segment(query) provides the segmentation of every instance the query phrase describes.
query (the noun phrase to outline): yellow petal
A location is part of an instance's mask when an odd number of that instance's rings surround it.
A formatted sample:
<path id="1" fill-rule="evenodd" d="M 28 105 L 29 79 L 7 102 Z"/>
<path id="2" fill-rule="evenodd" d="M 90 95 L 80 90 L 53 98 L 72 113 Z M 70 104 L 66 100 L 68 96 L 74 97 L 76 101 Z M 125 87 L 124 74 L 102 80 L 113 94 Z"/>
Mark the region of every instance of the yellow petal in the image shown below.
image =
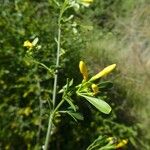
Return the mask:
<path id="1" fill-rule="evenodd" d="M 79 67 L 80 71 L 83 76 L 83 79 L 86 80 L 88 79 L 88 73 L 87 68 L 84 62 L 82 61 L 79 62 Z"/>
<path id="2" fill-rule="evenodd" d="M 124 139 L 125 140 L 123 140 L 119 143 L 116 145 L 116 149 L 120 148 L 124 146 L 128 143 L 128 141 Z"/>
<path id="3" fill-rule="evenodd" d="M 102 77 L 103 76 L 107 75 L 109 73 L 113 71 L 111 70 L 114 70 L 116 66 L 116 64 L 113 64 L 105 68 L 97 74 L 90 79 L 90 81 L 93 81 Z"/>
<path id="4" fill-rule="evenodd" d="M 30 113 L 32 113 L 32 109 L 30 107 L 26 107 L 24 110 L 24 115 L 29 116 Z"/>
<path id="5" fill-rule="evenodd" d="M 111 141 L 115 138 L 111 137 L 108 137 L 107 140 L 109 141 Z"/>
<path id="6" fill-rule="evenodd" d="M 29 41 L 28 40 L 24 42 L 23 46 L 28 48 L 32 48 L 33 46 L 33 44 Z"/>

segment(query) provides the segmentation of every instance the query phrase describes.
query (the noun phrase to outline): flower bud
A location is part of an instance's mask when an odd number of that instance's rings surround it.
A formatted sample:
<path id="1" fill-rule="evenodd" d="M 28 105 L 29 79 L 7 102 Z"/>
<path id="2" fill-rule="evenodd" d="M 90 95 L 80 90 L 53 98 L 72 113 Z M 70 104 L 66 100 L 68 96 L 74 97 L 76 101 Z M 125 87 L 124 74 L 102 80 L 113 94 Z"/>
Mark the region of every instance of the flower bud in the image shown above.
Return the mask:
<path id="1" fill-rule="evenodd" d="M 87 68 L 84 62 L 82 61 L 80 61 L 79 66 L 80 71 L 83 76 L 83 79 L 86 80 L 88 79 L 88 73 Z"/>
<path id="2" fill-rule="evenodd" d="M 97 74 L 90 79 L 90 81 L 93 81 L 102 77 L 103 76 L 107 75 L 109 73 L 113 70 L 115 69 L 116 65 L 117 64 L 111 64 L 113 65 L 109 65 L 109 66 L 105 68 Z"/>
<path id="3" fill-rule="evenodd" d="M 99 89 L 97 85 L 96 84 L 92 84 L 92 86 L 91 87 L 95 95 L 96 94 L 99 92 Z"/>

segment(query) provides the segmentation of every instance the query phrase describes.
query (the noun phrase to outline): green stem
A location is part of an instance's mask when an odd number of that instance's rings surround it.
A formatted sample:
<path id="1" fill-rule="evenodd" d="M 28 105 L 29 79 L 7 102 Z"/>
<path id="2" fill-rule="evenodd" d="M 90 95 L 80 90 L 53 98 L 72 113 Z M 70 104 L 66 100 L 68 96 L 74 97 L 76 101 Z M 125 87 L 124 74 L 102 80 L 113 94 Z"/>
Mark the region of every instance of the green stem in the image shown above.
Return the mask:
<path id="1" fill-rule="evenodd" d="M 58 35 L 57 48 L 57 53 L 56 66 L 56 70 L 54 78 L 53 92 L 53 99 L 52 97 L 53 103 L 53 109 L 55 107 L 56 95 L 57 86 L 58 74 L 59 60 L 60 51 L 60 47 L 61 33 L 61 26 L 59 23 L 58 30 Z"/>
<path id="2" fill-rule="evenodd" d="M 48 150 L 49 142 L 51 134 L 52 126 L 53 115 L 55 114 L 51 113 L 49 117 L 49 120 L 47 133 L 44 147 L 44 150 Z"/>
<path id="3" fill-rule="evenodd" d="M 56 95 L 57 87 L 58 73 L 58 69 L 57 69 L 59 66 L 59 60 L 60 48 L 60 44 L 61 30 L 61 26 L 59 23 L 58 30 L 58 36 L 57 47 L 57 51 L 56 66 L 56 70 L 54 78 L 53 93 L 52 102 L 53 100 L 53 107 L 54 111 L 52 112 L 50 112 L 48 127 L 47 132 L 45 143 L 44 148 L 44 150 L 48 150 L 49 143 L 51 134 L 52 126 L 52 122 L 54 115 L 56 111 L 60 106 L 60 104 L 62 101 L 58 104 L 56 108 L 55 107 Z"/>
<path id="4" fill-rule="evenodd" d="M 52 74 L 52 70 L 49 68 L 44 64 L 35 60 L 34 61 L 34 62 L 40 65 L 47 70 L 48 70 L 49 73 Z"/>
<path id="5" fill-rule="evenodd" d="M 48 128 L 45 142 L 44 149 L 44 150 L 48 150 L 50 138 L 51 136 L 52 126 L 52 122 L 56 112 L 58 110 L 65 100 L 63 99 L 62 99 L 55 109 L 53 109 L 55 110 L 51 112 L 49 118 Z"/>
<path id="6" fill-rule="evenodd" d="M 116 148 L 114 146 L 110 146 L 108 147 L 103 147 L 98 150 L 114 150 Z"/>
<path id="7" fill-rule="evenodd" d="M 56 64 L 56 69 L 54 78 L 53 93 L 53 99 L 52 97 L 53 103 L 53 108 L 55 108 L 56 98 L 57 84 L 58 76 L 58 72 L 59 62 L 60 56 L 61 42 L 61 22 L 63 14 L 67 7 L 67 5 L 66 0 L 65 1 L 63 5 L 61 10 L 60 11 L 59 17 L 58 20 L 58 29 L 57 44 L 57 49 Z"/>
<path id="8" fill-rule="evenodd" d="M 56 64 L 56 71 L 54 77 L 53 93 L 52 99 L 53 103 L 53 111 L 51 112 L 50 113 L 48 126 L 46 138 L 44 148 L 44 150 L 48 150 L 49 143 L 51 135 L 52 125 L 52 123 L 55 113 L 63 103 L 64 101 L 64 99 L 62 99 L 58 105 L 57 105 L 55 109 L 56 97 L 57 89 L 58 73 L 59 61 L 60 57 L 61 41 L 61 21 L 63 14 L 66 9 L 67 5 L 66 0 L 65 1 L 60 11 L 59 17 L 58 20 L 58 29 L 57 44 L 57 49 Z"/>

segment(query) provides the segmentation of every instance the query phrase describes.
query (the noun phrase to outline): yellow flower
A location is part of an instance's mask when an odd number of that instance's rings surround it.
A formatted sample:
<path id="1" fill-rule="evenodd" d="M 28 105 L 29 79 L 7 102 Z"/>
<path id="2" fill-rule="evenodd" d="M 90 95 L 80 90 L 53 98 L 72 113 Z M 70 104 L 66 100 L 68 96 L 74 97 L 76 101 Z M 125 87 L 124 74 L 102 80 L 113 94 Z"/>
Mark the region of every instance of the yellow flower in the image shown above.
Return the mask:
<path id="1" fill-rule="evenodd" d="M 24 110 L 24 115 L 28 116 L 33 112 L 31 108 L 30 107 L 26 107 Z"/>
<path id="2" fill-rule="evenodd" d="M 123 140 L 119 143 L 116 145 L 116 149 L 120 148 L 124 146 L 128 143 L 128 140 L 124 140 L 126 139 Z"/>
<path id="3" fill-rule="evenodd" d="M 90 7 L 88 6 L 94 1 L 92 0 L 81 0 L 80 3 L 86 7 Z"/>
<path id="4" fill-rule="evenodd" d="M 88 78 L 88 73 L 87 68 L 84 62 L 82 61 L 79 62 L 79 67 L 80 71 L 83 76 L 83 79 L 86 81 Z"/>
<path id="5" fill-rule="evenodd" d="M 97 85 L 96 84 L 92 84 L 92 86 L 91 87 L 94 93 L 94 95 L 98 93 L 99 91 L 99 89 Z"/>
<path id="6" fill-rule="evenodd" d="M 19 115 L 23 115 L 28 116 L 33 112 L 31 108 L 32 107 L 27 107 L 25 108 L 21 108 L 18 112 Z"/>
<path id="7" fill-rule="evenodd" d="M 10 150 L 10 145 L 8 143 L 5 147 L 5 150 Z"/>
<path id="8" fill-rule="evenodd" d="M 113 137 L 108 137 L 107 140 L 109 143 L 110 144 L 115 144 L 117 142 L 117 138 Z"/>
<path id="9" fill-rule="evenodd" d="M 112 137 L 108 137 L 107 140 L 109 141 L 113 141 L 114 138 Z"/>
<path id="10" fill-rule="evenodd" d="M 33 48 L 33 44 L 28 40 L 24 42 L 23 46 L 28 48 L 31 49 Z"/>
<path id="11" fill-rule="evenodd" d="M 103 76 L 107 75 L 109 73 L 113 70 L 115 69 L 116 65 L 117 64 L 111 64 L 113 65 L 109 65 L 109 66 L 105 68 L 97 74 L 90 79 L 90 81 L 93 81 L 102 77 Z"/>

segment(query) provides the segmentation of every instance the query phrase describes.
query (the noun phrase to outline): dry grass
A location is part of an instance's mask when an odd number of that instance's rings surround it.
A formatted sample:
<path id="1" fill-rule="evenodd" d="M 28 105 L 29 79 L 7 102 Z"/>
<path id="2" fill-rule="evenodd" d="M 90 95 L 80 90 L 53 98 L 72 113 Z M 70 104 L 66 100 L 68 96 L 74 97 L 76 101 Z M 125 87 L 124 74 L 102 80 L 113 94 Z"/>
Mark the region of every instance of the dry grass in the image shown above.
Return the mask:
<path id="1" fill-rule="evenodd" d="M 132 112 L 135 116 L 137 116 L 142 123 L 142 127 L 147 132 L 149 128 L 150 124 L 150 119 L 149 121 L 150 115 L 149 111 L 150 105 L 150 4 L 150 3 L 137 5 L 130 16 L 125 18 L 119 17 L 115 17 L 115 28 L 113 32 L 105 34 L 105 35 L 100 33 L 102 32 L 98 30 L 92 34 L 91 40 L 87 47 L 86 57 L 88 57 L 89 63 L 93 62 L 92 67 L 95 67 L 94 71 L 97 71 L 97 66 L 105 64 L 112 62 L 116 63 L 118 67 L 119 73 L 115 81 L 123 87 L 127 91 L 127 95 L 128 99 L 132 100 L 133 105 Z M 150 138 L 150 134 L 146 133 L 147 138 Z"/>

